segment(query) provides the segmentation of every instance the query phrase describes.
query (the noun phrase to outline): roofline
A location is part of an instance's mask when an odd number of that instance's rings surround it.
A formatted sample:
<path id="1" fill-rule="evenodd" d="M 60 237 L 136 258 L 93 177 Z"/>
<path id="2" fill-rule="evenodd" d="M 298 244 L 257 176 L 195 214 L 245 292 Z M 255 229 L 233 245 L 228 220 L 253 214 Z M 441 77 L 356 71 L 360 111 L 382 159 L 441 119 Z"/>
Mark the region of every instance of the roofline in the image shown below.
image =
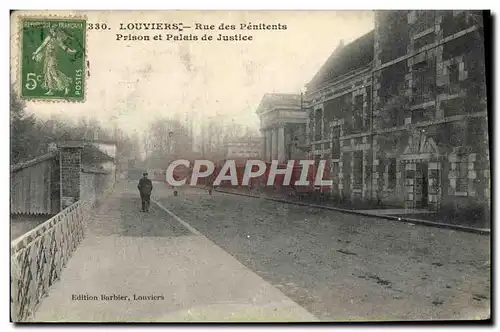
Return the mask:
<path id="1" fill-rule="evenodd" d="M 300 94 L 294 93 L 265 93 L 264 96 L 269 96 L 273 95 L 280 96 L 300 96 Z"/>
<path id="2" fill-rule="evenodd" d="M 84 146 L 84 142 L 76 141 L 63 141 L 65 142 L 56 143 L 58 148 L 83 148 Z"/>
<path id="3" fill-rule="evenodd" d="M 273 95 L 278 96 L 292 96 L 298 98 L 299 100 L 301 96 L 300 92 L 299 94 L 278 93 L 265 93 L 262 98 L 255 112 L 255 114 L 260 114 L 264 112 L 259 110 L 263 107 L 264 102 L 266 99 L 266 97 L 269 97 Z M 295 107 L 292 105 L 280 106 L 284 104 L 279 104 L 279 103 L 283 103 L 280 101 L 277 105 L 272 108 L 272 109 L 280 107 Z M 300 106 L 300 101 L 299 101 L 297 106 L 301 107 Z"/>
<path id="4" fill-rule="evenodd" d="M 85 173 L 105 174 L 108 174 L 112 172 L 93 166 L 95 165 L 82 165 L 81 167 L 81 171 Z"/>
<path id="5" fill-rule="evenodd" d="M 90 145 L 94 143 L 95 143 L 115 145 L 118 143 L 116 141 L 106 140 L 88 140 L 85 139 L 81 140 L 69 140 L 71 141 L 58 140 L 50 141 L 49 144 L 55 144 L 58 146 L 66 147 L 74 145 L 78 146 L 85 145 Z"/>
<path id="6" fill-rule="evenodd" d="M 327 64 L 336 52 L 338 48 L 338 46 L 330 55 L 320 68 L 306 85 L 307 86 L 309 86 L 318 76 L 320 72 L 322 72 L 325 68 Z M 344 45 L 341 50 L 343 50 L 347 48 L 359 40 L 368 35 L 375 32 L 375 27 L 368 32 L 360 36 L 354 40 L 349 43 Z"/>
<path id="7" fill-rule="evenodd" d="M 307 95 L 311 95 L 320 92 L 333 86 L 349 80 L 350 79 L 356 76 L 361 74 L 366 71 L 371 72 L 373 68 L 374 61 L 371 61 L 370 63 L 362 67 L 359 67 L 350 71 L 338 77 L 336 77 L 332 80 L 328 81 L 324 84 L 313 90 L 309 91 L 309 89 L 308 88 Z"/>
<path id="8" fill-rule="evenodd" d="M 305 110 L 300 105 L 296 106 L 287 105 L 285 106 L 279 105 L 275 107 L 274 107 L 262 112 L 261 112 L 257 114 L 262 115 L 270 113 L 277 111 L 283 110 L 292 111 L 300 111 L 298 112 Z"/>
<path id="9" fill-rule="evenodd" d="M 15 164 L 10 167 L 10 173 L 15 172 L 20 170 L 37 164 L 55 157 L 58 155 L 58 151 L 51 151 L 49 152 L 44 154 L 27 161 Z"/>

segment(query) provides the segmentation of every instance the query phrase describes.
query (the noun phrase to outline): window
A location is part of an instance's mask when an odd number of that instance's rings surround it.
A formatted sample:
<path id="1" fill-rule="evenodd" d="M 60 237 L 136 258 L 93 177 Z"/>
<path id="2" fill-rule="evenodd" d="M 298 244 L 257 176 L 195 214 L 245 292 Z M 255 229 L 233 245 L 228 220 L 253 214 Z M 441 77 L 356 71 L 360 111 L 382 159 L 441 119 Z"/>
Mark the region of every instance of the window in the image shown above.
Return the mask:
<path id="1" fill-rule="evenodd" d="M 335 190 L 336 189 L 338 189 L 339 177 L 338 178 L 339 170 L 339 164 L 338 162 L 334 162 L 332 163 L 331 176 L 332 181 L 333 180 Z"/>
<path id="2" fill-rule="evenodd" d="M 436 75 L 434 62 L 426 61 L 418 64 L 413 67 L 414 79 L 414 104 L 416 105 L 424 103 L 430 101 L 434 99 L 434 93 L 436 80 L 435 73 Z"/>
<path id="3" fill-rule="evenodd" d="M 326 138 L 330 138 L 330 134 L 331 124 L 334 119 L 335 121 L 335 103 L 330 101 L 329 102 L 325 102 L 323 106 L 324 118 L 324 137 Z"/>
<path id="4" fill-rule="evenodd" d="M 458 160 L 457 163 L 456 169 L 457 173 L 456 184 L 456 192 L 468 192 L 468 159 L 466 155 L 461 155 Z"/>
<path id="5" fill-rule="evenodd" d="M 388 189 L 394 189 L 396 186 L 396 159 L 394 158 L 390 158 L 388 161 L 387 169 L 388 175 L 388 181 L 387 185 Z"/>
<path id="6" fill-rule="evenodd" d="M 355 100 L 353 114 L 353 129 L 356 131 L 361 131 L 363 128 L 363 95 L 355 96 Z"/>
<path id="7" fill-rule="evenodd" d="M 414 26 L 414 33 L 419 33 L 431 28 L 434 28 L 435 22 L 435 13 L 434 11 L 426 10 L 419 10 L 415 12 L 417 17 Z"/>
<path id="8" fill-rule="evenodd" d="M 429 33 L 419 38 L 414 41 L 414 49 L 417 50 L 421 49 L 421 48 L 430 44 L 434 43 L 435 39 L 435 34 L 433 33 Z"/>
<path id="9" fill-rule="evenodd" d="M 319 108 L 315 113 L 315 131 L 314 133 L 315 141 L 318 141 L 322 139 L 322 112 Z"/>
<path id="10" fill-rule="evenodd" d="M 338 159 L 340 156 L 340 126 L 334 126 L 332 132 L 332 158 L 334 159 Z"/>
<path id="11" fill-rule="evenodd" d="M 319 166 L 319 162 L 320 162 L 322 158 L 321 159 L 321 155 L 316 155 L 314 161 L 314 166 L 316 170 Z"/>
<path id="12" fill-rule="evenodd" d="M 311 112 L 309 118 L 309 124 L 308 128 L 309 130 L 308 134 L 308 138 L 312 140 L 314 133 L 314 112 Z"/>
<path id="13" fill-rule="evenodd" d="M 323 130 L 323 136 L 322 134 L 323 139 L 329 139 L 330 137 L 330 130 L 329 130 L 331 125 L 331 121 L 329 121 L 326 117 L 326 112 L 325 114 Z"/>
<path id="14" fill-rule="evenodd" d="M 361 151 L 356 151 L 354 152 L 353 153 L 353 163 L 354 161 L 353 170 L 353 189 L 361 189 L 362 185 L 363 167 L 363 158 L 362 160 L 363 152 Z"/>
<path id="15" fill-rule="evenodd" d="M 323 160 L 325 160 L 325 168 L 323 173 L 324 175 L 323 179 L 331 179 L 331 157 L 328 153 L 323 156 Z"/>
<path id="16" fill-rule="evenodd" d="M 466 145 L 473 146 L 479 142 L 479 141 L 484 139 L 483 136 L 485 131 L 488 131 L 488 126 L 485 119 L 481 118 L 477 117 L 479 118 L 470 118 L 468 123 L 467 125 L 467 129 L 465 143 Z"/>
<path id="17" fill-rule="evenodd" d="M 468 28 L 475 23 L 473 20 L 469 20 L 468 17 L 471 11 L 443 11 L 443 19 L 442 23 L 443 29 L 443 37 L 447 37 Z"/>
<path id="18" fill-rule="evenodd" d="M 380 81 L 381 87 L 378 91 L 381 103 L 383 104 L 394 98 L 396 96 L 404 95 L 405 89 L 406 89 L 405 85 L 406 81 L 405 76 L 408 73 L 409 69 L 406 61 L 402 61 L 390 66 L 385 68 L 381 70 Z M 415 66 L 412 67 L 415 69 Z"/>
<path id="19" fill-rule="evenodd" d="M 458 64 L 454 64 L 449 67 L 449 87 L 450 91 L 449 92 L 450 94 L 454 94 L 460 92 L 459 71 L 459 66 Z"/>
<path id="20" fill-rule="evenodd" d="M 366 99 L 367 103 L 367 108 L 365 120 L 365 128 L 369 128 L 370 124 L 369 120 L 372 113 L 372 88 L 370 85 L 366 90 L 367 95 Z"/>

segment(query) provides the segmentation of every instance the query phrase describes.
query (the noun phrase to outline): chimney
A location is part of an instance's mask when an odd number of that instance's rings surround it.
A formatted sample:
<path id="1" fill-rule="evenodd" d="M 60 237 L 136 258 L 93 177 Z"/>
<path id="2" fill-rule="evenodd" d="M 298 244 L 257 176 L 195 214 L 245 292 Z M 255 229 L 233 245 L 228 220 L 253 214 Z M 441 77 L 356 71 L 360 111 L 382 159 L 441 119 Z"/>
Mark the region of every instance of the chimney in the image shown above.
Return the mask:
<path id="1" fill-rule="evenodd" d="M 341 39 L 334 53 L 336 53 L 340 51 L 344 48 L 344 41 L 345 40 Z"/>

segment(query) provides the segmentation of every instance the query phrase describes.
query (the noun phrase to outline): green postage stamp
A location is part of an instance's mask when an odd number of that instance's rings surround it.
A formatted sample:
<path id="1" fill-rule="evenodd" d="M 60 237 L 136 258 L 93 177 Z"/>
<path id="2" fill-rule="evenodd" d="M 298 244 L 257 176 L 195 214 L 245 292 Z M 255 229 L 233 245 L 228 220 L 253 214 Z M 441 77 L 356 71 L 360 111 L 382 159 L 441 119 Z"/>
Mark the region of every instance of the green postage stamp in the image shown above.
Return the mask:
<path id="1" fill-rule="evenodd" d="M 85 99 L 86 37 L 86 20 L 81 18 L 54 18 L 21 18 L 20 68 L 20 94 L 23 99 L 54 100 L 64 100 L 80 102 Z"/>

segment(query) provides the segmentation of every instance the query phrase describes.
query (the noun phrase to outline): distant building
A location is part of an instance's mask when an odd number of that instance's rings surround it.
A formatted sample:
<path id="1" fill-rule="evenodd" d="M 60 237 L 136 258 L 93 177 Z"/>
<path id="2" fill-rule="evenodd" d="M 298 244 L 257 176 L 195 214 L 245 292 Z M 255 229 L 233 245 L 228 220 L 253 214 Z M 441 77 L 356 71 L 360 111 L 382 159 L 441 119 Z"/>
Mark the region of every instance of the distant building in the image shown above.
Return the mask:
<path id="1" fill-rule="evenodd" d="M 286 160 L 301 158 L 304 154 L 303 150 L 296 148 L 300 145 L 306 145 L 306 122 L 307 114 L 303 108 L 303 103 L 301 95 L 271 93 L 273 94 L 265 94 L 261 101 L 256 112 L 260 119 L 260 128 L 262 137 L 261 148 L 261 156 L 267 162 L 273 160 L 277 160 L 281 163 L 288 161 Z"/>
<path id="2" fill-rule="evenodd" d="M 239 160 L 254 159 L 259 159 L 261 152 L 261 143 L 262 141 L 260 137 L 255 138 L 246 138 L 235 141 L 227 142 L 225 145 L 226 155 L 226 159 L 235 159 Z"/>
<path id="3" fill-rule="evenodd" d="M 232 148 L 234 142 L 247 142 L 244 144 L 250 144 L 249 142 L 255 139 L 256 133 L 258 136 L 258 131 L 238 123 L 230 115 L 214 115 L 206 118 L 203 124 L 202 131 L 202 143 L 203 141 L 202 150 L 203 155 L 208 159 L 216 161 L 220 161 L 226 158 L 228 153 L 228 148 Z M 258 154 L 252 157 L 260 157 L 260 154 Z"/>

